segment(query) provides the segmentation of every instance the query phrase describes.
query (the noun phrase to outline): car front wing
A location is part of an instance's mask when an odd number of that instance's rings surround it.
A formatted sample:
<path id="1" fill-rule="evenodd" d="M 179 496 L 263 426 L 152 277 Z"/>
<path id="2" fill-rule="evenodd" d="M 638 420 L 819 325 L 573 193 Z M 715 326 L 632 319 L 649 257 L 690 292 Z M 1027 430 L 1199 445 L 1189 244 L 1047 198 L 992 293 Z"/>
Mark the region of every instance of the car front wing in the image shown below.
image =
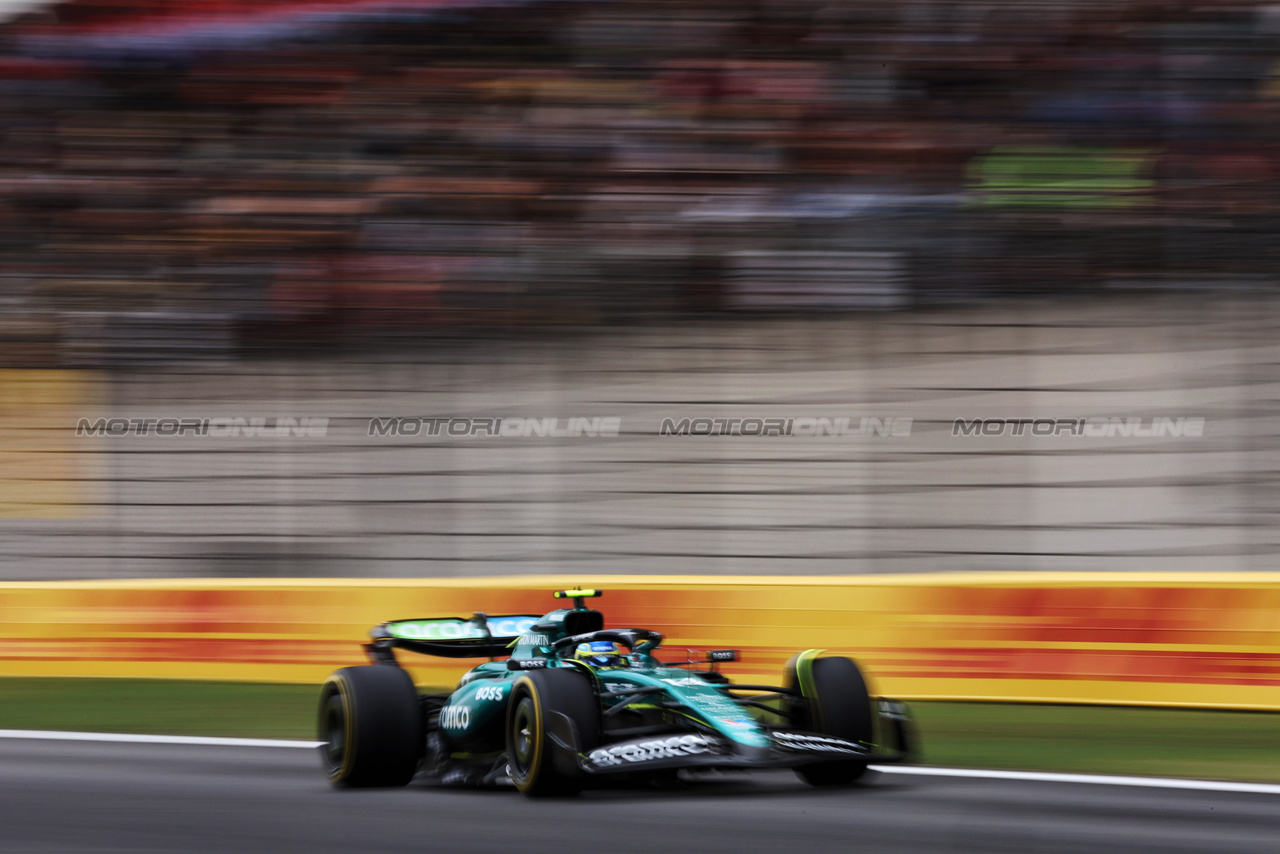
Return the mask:
<path id="1" fill-rule="evenodd" d="M 604 746 L 578 754 L 579 769 L 589 774 L 598 774 L 671 768 L 728 767 L 755 768 L 791 767 L 812 763 L 844 759 L 858 761 L 879 761 L 877 755 L 863 745 L 822 734 L 788 730 L 769 731 L 772 744 L 766 748 L 741 745 L 719 736 L 697 733 L 683 733 L 633 739 Z"/>
<path id="2" fill-rule="evenodd" d="M 915 755 L 915 739 L 905 705 L 897 701 L 881 699 L 878 710 L 882 734 L 889 737 L 895 748 L 891 753 L 880 746 L 871 746 L 820 733 L 785 727 L 773 727 L 765 730 L 771 743 L 767 746 L 747 746 L 718 734 L 685 731 L 641 737 L 612 743 L 588 750 L 581 750 L 577 727 L 566 715 L 553 712 L 549 723 L 550 737 L 561 748 L 559 761 L 566 773 L 574 766 L 585 774 L 606 774 L 640 770 L 655 770 L 671 768 L 763 768 L 794 767 L 812 763 L 844 760 L 883 764 L 909 762 Z"/>

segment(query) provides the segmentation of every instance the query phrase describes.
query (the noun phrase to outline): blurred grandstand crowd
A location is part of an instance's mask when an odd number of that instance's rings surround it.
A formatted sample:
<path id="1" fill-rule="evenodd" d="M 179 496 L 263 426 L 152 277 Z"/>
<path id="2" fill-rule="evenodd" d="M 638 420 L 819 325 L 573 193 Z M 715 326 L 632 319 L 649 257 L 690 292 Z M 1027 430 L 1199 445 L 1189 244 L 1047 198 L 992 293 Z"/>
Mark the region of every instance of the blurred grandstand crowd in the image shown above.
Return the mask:
<path id="1" fill-rule="evenodd" d="M 0 362 L 73 364 L 534 325 L 610 323 L 704 311 L 884 308 L 1001 294 L 1123 287 L 1265 287 L 1274 279 L 1277 229 L 1280 8 L 1242 3 L 769 0 L 546 0 L 487 7 L 454 0 L 388 1 L 72 0 L 29 8 L 0 27 Z"/>

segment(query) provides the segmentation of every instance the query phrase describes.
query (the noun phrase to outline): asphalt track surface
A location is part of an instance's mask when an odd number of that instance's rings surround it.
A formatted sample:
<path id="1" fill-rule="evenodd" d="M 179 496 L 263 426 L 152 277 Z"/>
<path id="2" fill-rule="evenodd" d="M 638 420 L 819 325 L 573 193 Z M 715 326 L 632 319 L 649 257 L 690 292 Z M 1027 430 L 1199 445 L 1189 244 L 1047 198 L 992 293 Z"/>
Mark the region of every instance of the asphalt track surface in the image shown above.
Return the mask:
<path id="1" fill-rule="evenodd" d="M 335 791 L 321 777 L 313 751 L 265 747 L 0 740 L 0 851 L 7 852 L 436 852 L 463 854 L 490 852 L 794 852 L 1092 852 L 1211 853 L 1280 851 L 1280 795 L 1261 793 L 1221 792 L 871 773 L 864 783 L 847 790 L 819 791 L 804 787 L 790 772 L 709 776 L 677 790 L 609 790 L 566 801 L 530 801 L 510 790 L 448 790 L 421 783 L 402 790 Z"/>

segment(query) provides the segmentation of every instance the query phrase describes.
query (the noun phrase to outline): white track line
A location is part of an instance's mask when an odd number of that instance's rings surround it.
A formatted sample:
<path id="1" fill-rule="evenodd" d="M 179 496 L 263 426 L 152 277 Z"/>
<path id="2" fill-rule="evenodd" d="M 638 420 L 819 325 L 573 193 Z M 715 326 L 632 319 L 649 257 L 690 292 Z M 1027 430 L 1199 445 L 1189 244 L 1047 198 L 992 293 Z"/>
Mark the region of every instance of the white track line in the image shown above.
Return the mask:
<path id="1" fill-rule="evenodd" d="M 0 738 L 19 739 L 126 743 L 189 745 L 237 747 L 290 748 L 303 748 L 314 749 L 321 743 L 296 740 L 232 738 L 108 733 L 25 730 L 11 730 L 0 730 Z"/>
<path id="2" fill-rule="evenodd" d="M 914 766 L 870 766 L 875 770 L 890 774 L 1043 782 L 1158 788 L 1243 793 L 1280 794 L 1280 785 L 1270 784 L 1167 778 L 1010 771 Z"/>
<path id="3" fill-rule="evenodd" d="M 1280 784 L 1269 784 L 1147 777 L 1072 774 L 913 766 L 873 766 L 872 769 L 883 773 L 924 776 L 1139 787 L 1239 793 L 1280 794 Z M 258 739 L 107 733 L 25 730 L 0 729 L 0 739 L 14 739 L 239 747 L 315 749 L 321 742 L 277 739 Z"/>

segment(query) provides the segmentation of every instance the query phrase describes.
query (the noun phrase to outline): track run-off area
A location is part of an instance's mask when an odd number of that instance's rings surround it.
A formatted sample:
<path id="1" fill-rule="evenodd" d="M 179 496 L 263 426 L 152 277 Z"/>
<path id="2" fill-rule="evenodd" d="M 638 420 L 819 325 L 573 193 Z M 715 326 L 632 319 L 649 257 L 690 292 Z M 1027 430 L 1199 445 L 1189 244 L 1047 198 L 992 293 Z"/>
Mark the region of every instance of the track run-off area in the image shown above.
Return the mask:
<path id="1" fill-rule="evenodd" d="M 703 774 L 667 790 L 607 788 L 567 800 L 531 801 L 510 789 L 459 790 L 418 782 L 402 790 L 334 790 L 323 780 L 312 743 L 292 741 L 0 730 L 0 851 L 7 852 L 345 852 L 349 851 L 548 852 L 756 851 L 1035 852 L 1274 852 L 1280 835 L 1280 785 L 920 767 L 879 768 L 848 790 L 814 790 L 788 772 Z"/>

